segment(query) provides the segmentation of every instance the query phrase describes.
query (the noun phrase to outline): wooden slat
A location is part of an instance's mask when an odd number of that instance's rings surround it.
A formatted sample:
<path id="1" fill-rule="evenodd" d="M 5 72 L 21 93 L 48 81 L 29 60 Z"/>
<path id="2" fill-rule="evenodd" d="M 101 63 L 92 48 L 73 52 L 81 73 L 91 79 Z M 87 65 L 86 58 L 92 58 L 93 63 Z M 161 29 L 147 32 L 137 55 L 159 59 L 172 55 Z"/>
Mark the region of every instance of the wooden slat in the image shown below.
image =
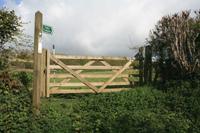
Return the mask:
<path id="1" fill-rule="evenodd" d="M 109 84 L 112 84 L 112 81 L 126 69 L 129 67 L 132 62 L 132 60 L 130 60 L 123 66 L 125 67 L 121 68 L 118 72 L 115 73 L 117 74 L 112 75 L 114 76 L 110 78 L 107 82 L 103 84 L 103 87 L 102 85 L 98 91 L 99 92 L 100 92 L 106 88 Z"/>
<path id="2" fill-rule="evenodd" d="M 87 93 L 93 93 L 95 92 L 89 89 L 67 89 L 69 90 L 65 89 L 66 90 L 62 89 L 58 89 L 56 90 L 50 90 L 50 93 L 53 94 L 72 94 Z M 127 88 L 115 88 L 113 89 L 105 89 L 101 92 L 107 93 L 105 92 L 117 92 L 131 90 Z"/>
<path id="3" fill-rule="evenodd" d="M 90 61 L 88 62 L 83 66 L 89 66 L 93 64 L 94 63 L 96 62 L 94 61 Z M 72 79 L 68 77 L 68 79 L 65 79 L 61 82 L 68 82 Z M 74 72 L 78 73 L 76 74 L 80 74 L 83 70 L 78 70 Z M 55 87 L 52 89 L 58 89 L 60 87 Z M 71 78 L 75 78 L 71 75 L 69 75 L 73 77 Z"/>
<path id="4" fill-rule="evenodd" d="M 129 74 L 139 74 L 139 70 L 137 69 L 126 69 L 126 72 Z"/>
<path id="5" fill-rule="evenodd" d="M 80 56 L 66 55 L 55 55 L 55 58 L 62 59 L 82 59 L 97 60 L 129 60 L 129 58 L 127 57 L 116 57 L 102 56 Z"/>
<path id="6" fill-rule="evenodd" d="M 51 83 L 49 84 L 51 88 L 52 87 L 58 86 L 62 87 L 60 86 L 65 87 L 63 86 L 70 87 L 77 87 L 81 86 L 79 87 L 83 86 L 87 86 L 85 84 L 81 83 L 73 83 L 69 82 L 71 83 Z M 108 85 L 110 85 L 114 86 L 115 85 L 128 85 L 131 83 L 127 82 L 113 82 Z M 104 84 L 106 82 L 90 82 L 91 85 L 96 86 L 100 86 Z"/>
<path id="7" fill-rule="evenodd" d="M 9 71 L 16 72 L 33 72 L 33 69 L 20 68 L 11 68 L 11 70 Z"/>
<path id="8" fill-rule="evenodd" d="M 91 84 L 85 79 L 79 76 L 79 74 L 78 74 L 74 71 L 71 69 L 66 65 L 58 59 L 51 55 L 50 57 L 55 63 L 59 65 L 64 69 L 70 73 L 80 81 L 90 88 L 91 89 L 96 93 L 97 93 L 97 88 Z"/>
<path id="9" fill-rule="evenodd" d="M 123 67 L 121 66 L 81 66 L 69 65 L 65 65 L 71 69 L 76 70 L 107 70 L 120 69 Z M 58 65 L 50 65 L 50 69 L 63 69 Z"/>
<path id="10" fill-rule="evenodd" d="M 106 66 L 112 66 L 110 64 L 105 61 L 99 61 Z"/>
<path id="11" fill-rule="evenodd" d="M 23 59 L 15 58 L 13 59 L 9 59 L 9 61 L 14 62 L 24 62 L 33 63 L 33 60 L 29 60 Z"/>
<path id="12" fill-rule="evenodd" d="M 80 74 L 81 77 L 86 78 L 109 78 L 113 76 L 113 74 Z M 50 74 L 50 78 L 72 78 L 75 77 L 69 74 Z M 123 77 L 127 77 L 130 75 L 126 74 L 122 74 L 117 77 L 119 78 Z"/>
<path id="13" fill-rule="evenodd" d="M 110 64 L 105 61 L 99 61 L 106 66 L 112 66 Z M 125 77 L 122 77 L 124 81 L 128 82 L 130 81 L 126 78 L 129 76 Z M 111 70 L 116 73 L 118 71 L 116 70 Z M 120 75 L 116 76 L 119 77 L 119 76 Z"/>
<path id="14" fill-rule="evenodd" d="M 87 66 L 93 65 L 91 64 L 95 63 L 95 61 L 90 61 L 88 62 L 84 65 L 82 65 L 86 67 Z M 84 70 L 77 70 L 76 73 L 78 74 L 82 72 Z"/>

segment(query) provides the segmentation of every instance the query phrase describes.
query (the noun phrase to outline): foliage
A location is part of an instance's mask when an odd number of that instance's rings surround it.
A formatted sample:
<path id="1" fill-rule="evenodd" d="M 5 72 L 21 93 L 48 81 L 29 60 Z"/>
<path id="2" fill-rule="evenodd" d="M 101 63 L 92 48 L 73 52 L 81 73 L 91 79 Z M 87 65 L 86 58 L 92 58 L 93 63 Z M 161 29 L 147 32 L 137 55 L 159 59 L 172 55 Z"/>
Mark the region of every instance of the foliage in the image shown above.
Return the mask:
<path id="1" fill-rule="evenodd" d="M 17 37 L 21 31 L 20 29 L 22 25 L 22 23 L 19 17 L 17 16 L 16 15 L 14 10 L 12 10 L 10 11 L 4 8 L 2 9 L 0 9 L 0 70 L 4 70 L 9 68 L 9 58 L 12 54 L 12 50 L 10 49 L 9 45 L 6 45 L 7 43 L 12 41 L 16 39 L 16 35 Z"/>
<path id="2" fill-rule="evenodd" d="M 60 98 L 59 99 L 51 98 L 49 99 L 44 99 L 42 102 L 41 109 L 41 113 L 39 116 L 35 117 L 33 117 L 32 121 L 33 121 L 31 130 L 35 133 L 43 133 L 47 132 L 50 133 L 67 133 L 71 132 L 71 121 L 69 116 L 70 115 L 68 114 L 72 112 L 71 107 L 73 103 L 73 101 Z"/>
<path id="3" fill-rule="evenodd" d="M 154 90 L 151 88 L 145 88 L 139 89 L 139 88 L 134 90 L 125 92 L 110 94 L 95 95 L 84 99 L 78 105 L 74 106 L 74 114 L 72 114 L 73 124 L 74 130 L 77 132 L 114 132 L 112 133 L 121 132 L 131 133 L 134 132 L 185 132 L 189 130 L 190 124 L 190 120 L 186 118 L 180 113 L 171 111 L 166 107 L 165 102 L 166 95 L 160 91 Z"/>
<path id="4" fill-rule="evenodd" d="M 0 54 L 0 71 L 5 70 L 6 70 L 10 67 L 10 63 L 9 58 L 14 55 L 14 54 L 11 49 L 5 49 L 1 51 Z"/>
<path id="5" fill-rule="evenodd" d="M 195 15 L 191 16 L 189 11 L 183 11 L 183 12 L 172 15 L 164 16 L 158 23 L 155 27 L 155 29 L 151 32 L 150 37 L 148 41 L 154 49 L 154 53 L 160 57 L 159 63 L 160 69 L 161 74 L 165 75 L 168 68 L 176 69 L 175 72 L 179 75 L 181 74 L 182 76 L 189 75 L 197 74 L 200 70 L 200 61 L 199 63 L 200 55 L 200 31 L 198 27 L 199 27 L 200 21 L 200 11 L 195 11 Z M 166 69 L 164 67 L 167 65 Z M 172 72 L 170 75 L 174 74 Z M 168 62 L 168 64 L 165 63 Z"/>
<path id="6" fill-rule="evenodd" d="M 5 43 L 6 43 L 13 40 L 15 36 L 19 34 L 21 25 L 22 25 L 22 22 L 21 22 L 19 17 L 17 16 L 16 15 L 14 10 L 12 10 L 10 11 L 4 8 L 0 10 L 0 50 L 1 50 L 5 47 Z"/>
<path id="7" fill-rule="evenodd" d="M 8 79 L 4 78 L 0 83 L 0 128 L 0 132 L 27 132 L 29 128 L 29 123 L 31 112 L 31 98 L 30 91 L 24 87 L 17 83 L 15 82 L 18 82 L 12 79 L 13 78 Z"/>
<path id="8" fill-rule="evenodd" d="M 200 118 L 199 114 L 200 110 L 200 83 L 199 79 L 192 79 L 188 80 L 182 80 L 170 81 L 168 82 L 164 85 L 162 85 L 162 89 L 166 91 L 167 96 L 166 97 L 166 104 L 171 111 L 178 112 L 182 112 L 182 114 L 188 118 L 192 122 L 189 129 L 191 133 L 192 132 L 200 132 Z"/>
<path id="9" fill-rule="evenodd" d="M 15 77 L 27 88 L 31 87 L 33 79 L 33 77 L 32 73 L 23 72 L 19 72 L 17 73 L 16 73 Z"/>

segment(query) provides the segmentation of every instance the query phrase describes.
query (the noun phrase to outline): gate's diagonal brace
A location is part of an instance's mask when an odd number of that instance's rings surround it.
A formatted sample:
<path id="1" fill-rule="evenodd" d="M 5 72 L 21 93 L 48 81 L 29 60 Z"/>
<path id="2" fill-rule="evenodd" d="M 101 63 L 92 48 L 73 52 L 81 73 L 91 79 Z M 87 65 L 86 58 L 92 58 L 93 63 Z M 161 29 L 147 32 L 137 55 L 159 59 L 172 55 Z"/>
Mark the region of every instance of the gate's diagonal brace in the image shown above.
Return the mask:
<path id="1" fill-rule="evenodd" d="M 129 60 L 124 66 L 111 77 L 107 82 L 102 85 L 98 91 L 98 92 L 102 92 L 112 81 L 126 69 L 131 65 L 132 61 L 133 60 Z"/>
<path id="2" fill-rule="evenodd" d="M 52 61 L 53 60 L 56 64 L 60 65 L 60 67 L 61 67 L 67 71 L 82 82 L 84 84 L 90 88 L 96 93 L 98 92 L 98 89 L 87 81 L 87 80 L 81 77 L 74 71 L 68 67 L 67 68 L 67 64 L 66 66 L 63 62 L 51 55 L 50 57 Z"/>
<path id="3" fill-rule="evenodd" d="M 88 62 L 84 65 L 82 66 L 88 66 L 92 65 L 95 61 L 90 61 Z M 65 80 L 61 81 L 61 83 L 68 82 L 72 79 L 63 79 Z M 77 74 L 81 73 L 83 70 L 78 70 L 74 72 L 78 73 Z M 50 90 L 55 90 L 59 88 L 60 87 L 55 87 Z"/>
<path id="4" fill-rule="evenodd" d="M 99 61 L 106 66 L 112 66 L 110 64 L 105 61 Z M 123 78 L 126 82 L 130 81 L 126 78 Z M 112 70 L 113 72 L 117 72 L 117 70 Z"/>

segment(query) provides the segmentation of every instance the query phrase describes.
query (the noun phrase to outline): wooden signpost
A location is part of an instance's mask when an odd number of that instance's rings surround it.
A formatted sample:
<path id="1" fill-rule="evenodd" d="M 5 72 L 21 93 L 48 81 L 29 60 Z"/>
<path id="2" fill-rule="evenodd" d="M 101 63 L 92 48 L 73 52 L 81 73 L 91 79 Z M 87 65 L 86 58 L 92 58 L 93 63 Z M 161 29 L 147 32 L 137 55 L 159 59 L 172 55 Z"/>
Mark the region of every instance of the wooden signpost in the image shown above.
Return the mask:
<path id="1" fill-rule="evenodd" d="M 34 40 L 34 62 L 33 83 L 33 104 L 33 112 L 36 116 L 37 115 L 39 114 L 40 102 L 40 92 L 42 85 L 42 74 L 43 74 L 41 66 L 42 62 L 42 45 L 41 41 L 42 35 L 42 13 L 38 11 L 35 14 L 35 23 Z"/>

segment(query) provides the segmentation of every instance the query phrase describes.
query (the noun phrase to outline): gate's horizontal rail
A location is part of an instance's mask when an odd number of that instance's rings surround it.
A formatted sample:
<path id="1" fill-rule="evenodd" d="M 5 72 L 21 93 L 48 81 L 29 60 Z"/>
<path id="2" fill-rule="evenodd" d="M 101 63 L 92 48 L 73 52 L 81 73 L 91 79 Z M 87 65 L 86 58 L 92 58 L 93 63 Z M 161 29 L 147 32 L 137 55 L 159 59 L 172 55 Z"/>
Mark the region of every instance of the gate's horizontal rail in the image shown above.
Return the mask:
<path id="1" fill-rule="evenodd" d="M 22 59 L 18 58 L 13 58 L 15 59 L 9 59 L 9 61 L 14 62 L 26 62 L 33 63 L 33 60 Z"/>
<path id="2" fill-rule="evenodd" d="M 79 66 L 71 65 L 67 65 L 68 67 L 74 70 L 115 70 L 120 69 L 123 67 L 121 66 Z M 58 65 L 50 65 L 50 69 L 63 69 Z"/>
<path id="3" fill-rule="evenodd" d="M 56 58 L 61 59 L 81 59 L 96 60 L 129 60 L 129 58 L 127 57 L 116 57 L 102 56 L 80 56 L 66 55 L 54 55 Z"/>
<path id="4" fill-rule="evenodd" d="M 85 84 L 81 83 L 49 83 L 49 86 L 52 87 L 76 87 L 87 86 Z M 120 85 L 130 85 L 130 83 L 128 82 L 113 82 L 109 84 L 109 86 Z M 89 83 L 95 86 L 100 86 L 104 84 L 104 82 L 91 82 Z"/>
<path id="5" fill-rule="evenodd" d="M 109 78 L 113 76 L 113 74 L 80 74 L 81 77 L 86 78 Z M 50 74 L 50 78 L 72 78 L 75 77 L 69 74 Z M 119 75 L 118 78 L 123 78 L 121 77 L 125 78 L 129 76 L 128 74 L 121 74 L 123 75 Z"/>
<path id="6" fill-rule="evenodd" d="M 83 90 L 77 89 L 67 89 L 69 90 L 65 89 L 66 90 L 62 89 L 59 89 L 55 90 L 50 90 L 50 94 L 73 94 L 77 93 L 75 94 L 82 93 L 95 93 L 93 90 L 89 89 L 81 89 Z M 118 92 L 122 91 L 129 90 L 128 88 L 115 88 L 113 89 L 105 89 L 101 92 L 107 93 L 105 92 Z"/>

